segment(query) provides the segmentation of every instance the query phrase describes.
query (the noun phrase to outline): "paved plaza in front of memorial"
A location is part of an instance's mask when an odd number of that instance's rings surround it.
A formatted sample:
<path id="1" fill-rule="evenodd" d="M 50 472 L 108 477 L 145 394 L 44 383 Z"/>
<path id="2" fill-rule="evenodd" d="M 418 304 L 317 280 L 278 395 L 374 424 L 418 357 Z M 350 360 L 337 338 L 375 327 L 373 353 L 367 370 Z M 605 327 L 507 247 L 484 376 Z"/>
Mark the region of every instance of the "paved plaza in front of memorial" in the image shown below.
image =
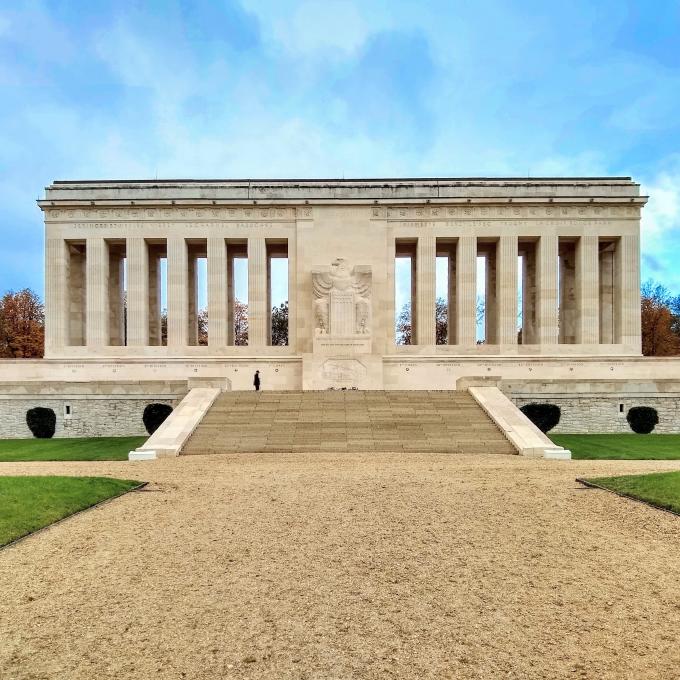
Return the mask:
<path id="1" fill-rule="evenodd" d="M 135 476 L 150 480 L 149 486 L 54 526 L 3 551 L 0 567 L 0 676 L 19 680 L 31 678 L 326 678 L 575 678 L 672 678 L 679 665 L 680 610 L 676 576 L 680 567 L 680 526 L 675 516 L 608 493 L 581 488 L 575 477 L 680 469 L 680 461 L 540 461 L 514 456 L 375 453 L 190 456 L 131 466 L 127 463 L 5 463 L 0 473 Z"/>

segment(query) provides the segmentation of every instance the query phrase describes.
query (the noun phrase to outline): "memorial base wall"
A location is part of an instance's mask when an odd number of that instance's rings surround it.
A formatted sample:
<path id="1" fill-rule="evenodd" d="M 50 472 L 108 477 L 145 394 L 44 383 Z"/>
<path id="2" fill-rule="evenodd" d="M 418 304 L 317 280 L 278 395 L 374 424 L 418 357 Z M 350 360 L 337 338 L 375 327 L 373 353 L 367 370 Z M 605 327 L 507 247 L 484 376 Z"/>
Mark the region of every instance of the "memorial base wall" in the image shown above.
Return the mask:
<path id="1" fill-rule="evenodd" d="M 518 408 L 533 403 L 548 403 L 558 405 L 561 411 L 560 422 L 550 433 L 632 433 L 626 417 L 631 407 L 644 406 L 655 408 L 660 419 L 653 432 L 658 433 L 680 433 L 680 381 L 671 377 L 673 364 L 666 364 L 670 370 L 667 378 L 652 380 L 620 380 L 504 381 L 501 386 Z"/>
<path id="2" fill-rule="evenodd" d="M 162 382 L 154 381 L 137 383 L 109 382 L 80 383 L 76 382 L 27 382 L 0 383 L 0 439 L 29 438 L 33 436 L 26 422 L 27 410 L 37 407 L 49 408 L 55 411 L 56 419 L 55 438 L 96 437 L 147 435 L 142 418 L 145 407 L 152 403 L 161 403 L 173 406 L 187 393 L 187 381 Z"/>
<path id="3" fill-rule="evenodd" d="M 495 381 L 518 406 L 533 402 L 556 403 L 562 410 L 561 422 L 553 432 L 630 432 L 625 416 L 631 406 L 647 405 L 657 409 L 660 421 L 655 432 L 680 432 L 680 360 L 673 358 L 503 357 L 494 359 L 429 356 L 356 356 L 320 357 L 306 355 L 288 358 L 274 357 L 231 359 L 209 359 L 198 363 L 186 358 L 161 362 L 110 360 L 64 361 L 40 360 L 0 360 L 0 438 L 30 437 L 24 414 L 35 405 L 53 408 L 57 416 L 56 437 L 144 435 L 141 413 L 149 402 L 176 404 L 192 386 L 213 386 L 225 390 L 251 390 L 254 371 L 259 369 L 264 390 L 343 389 L 423 390 L 455 390 L 468 378 Z M 70 418 L 65 416 L 65 405 L 71 405 Z"/>
<path id="4" fill-rule="evenodd" d="M 661 434 L 680 433 L 680 394 L 673 396 L 657 396 L 649 395 L 641 397 L 625 393 L 612 396 L 590 395 L 578 397 L 557 396 L 549 398 L 542 396 L 538 398 L 513 397 L 512 401 L 520 408 L 528 403 L 550 403 L 561 407 L 560 423 L 548 433 L 548 435 L 566 433 L 578 434 L 597 433 L 633 433 L 625 417 L 632 406 L 648 406 L 657 410 L 659 421 L 653 433 Z"/>

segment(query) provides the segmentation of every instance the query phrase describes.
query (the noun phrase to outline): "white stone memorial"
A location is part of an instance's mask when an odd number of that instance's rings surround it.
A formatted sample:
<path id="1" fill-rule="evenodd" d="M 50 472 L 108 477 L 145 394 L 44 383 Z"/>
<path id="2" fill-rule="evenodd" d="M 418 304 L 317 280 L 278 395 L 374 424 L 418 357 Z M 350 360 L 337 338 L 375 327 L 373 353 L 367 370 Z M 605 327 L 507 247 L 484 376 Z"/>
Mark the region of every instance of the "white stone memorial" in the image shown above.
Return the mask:
<path id="1" fill-rule="evenodd" d="M 46 245 L 46 357 L 44 361 L 0 363 L 7 404 L 28 393 L 32 404 L 41 389 L 55 395 L 65 385 L 93 409 L 92 395 L 124 399 L 134 384 L 137 391 L 182 397 L 182 390 L 167 385 L 192 385 L 231 390 L 250 390 L 254 371 L 259 369 L 264 390 L 362 389 L 407 390 L 452 390 L 465 377 L 496 376 L 518 404 L 537 394 L 570 394 L 575 402 L 595 384 L 611 410 L 614 424 L 619 422 L 621 386 L 645 382 L 644 394 L 661 395 L 660 381 L 680 381 L 677 361 L 650 361 L 641 357 L 640 318 L 640 213 L 647 199 L 629 177 L 587 178 L 440 178 L 422 179 L 54 181 L 38 204 L 44 213 Z M 275 260 L 286 261 L 289 309 L 287 346 L 272 342 L 272 273 Z M 410 344 L 399 344 L 394 322 L 399 314 L 394 272 L 405 263 L 410 276 Z M 205 285 L 208 326 L 206 345 L 198 335 L 199 286 Z M 235 271 L 238 259 L 247 266 L 247 299 L 235 300 Z M 248 344 L 239 344 L 235 323 L 239 303 L 247 304 Z M 444 290 L 445 330 L 438 329 L 437 290 Z M 483 291 L 484 321 L 478 321 L 478 292 Z M 675 395 L 674 388 L 664 384 L 663 395 Z M 437 281 L 437 272 L 446 271 L 446 281 Z M 205 265 L 208 279 L 197 276 Z"/>

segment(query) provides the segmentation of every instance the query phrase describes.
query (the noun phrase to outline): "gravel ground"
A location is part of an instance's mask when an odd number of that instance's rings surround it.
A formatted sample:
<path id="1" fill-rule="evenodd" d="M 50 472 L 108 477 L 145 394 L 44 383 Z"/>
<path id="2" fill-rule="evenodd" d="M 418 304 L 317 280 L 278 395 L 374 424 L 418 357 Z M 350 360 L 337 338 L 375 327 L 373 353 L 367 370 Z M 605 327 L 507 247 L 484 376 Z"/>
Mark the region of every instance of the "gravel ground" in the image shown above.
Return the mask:
<path id="1" fill-rule="evenodd" d="M 680 678 L 680 518 L 601 491 L 584 489 L 573 480 L 578 476 L 680 469 L 680 462 L 622 461 L 549 462 L 494 456 L 317 454 L 191 457 L 145 463 L 5 463 L 0 474 L 96 474 L 150 480 L 150 486 L 72 518 L 0 552 L 0 677 L 4 679 L 207 678 L 343 679 L 400 678 Z"/>

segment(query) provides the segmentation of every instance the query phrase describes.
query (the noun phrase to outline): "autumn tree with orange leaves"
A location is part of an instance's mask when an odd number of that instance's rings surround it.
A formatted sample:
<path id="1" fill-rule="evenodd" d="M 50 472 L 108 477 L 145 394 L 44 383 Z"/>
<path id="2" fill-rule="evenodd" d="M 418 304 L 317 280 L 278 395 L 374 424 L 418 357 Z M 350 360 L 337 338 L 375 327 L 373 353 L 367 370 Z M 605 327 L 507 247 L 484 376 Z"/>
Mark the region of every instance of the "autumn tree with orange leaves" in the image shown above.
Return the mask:
<path id="1" fill-rule="evenodd" d="M 642 352 L 644 356 L 671 356 L 680 354 L 680 330 L 678 312 L 680 312 L 680 297 L 672 297 L 667 289 L 663 286 L 650 281 L 643 283 L 641 290 L 641 318 Z"/>
<path id="2" fill-rule="evenodd" d="M 27 288 L 17 292 L 9 291 L 0 299 L 0 358 L 41 358 L 44 354 L 44 306 L 38 296 L 31 290 Z"/>

